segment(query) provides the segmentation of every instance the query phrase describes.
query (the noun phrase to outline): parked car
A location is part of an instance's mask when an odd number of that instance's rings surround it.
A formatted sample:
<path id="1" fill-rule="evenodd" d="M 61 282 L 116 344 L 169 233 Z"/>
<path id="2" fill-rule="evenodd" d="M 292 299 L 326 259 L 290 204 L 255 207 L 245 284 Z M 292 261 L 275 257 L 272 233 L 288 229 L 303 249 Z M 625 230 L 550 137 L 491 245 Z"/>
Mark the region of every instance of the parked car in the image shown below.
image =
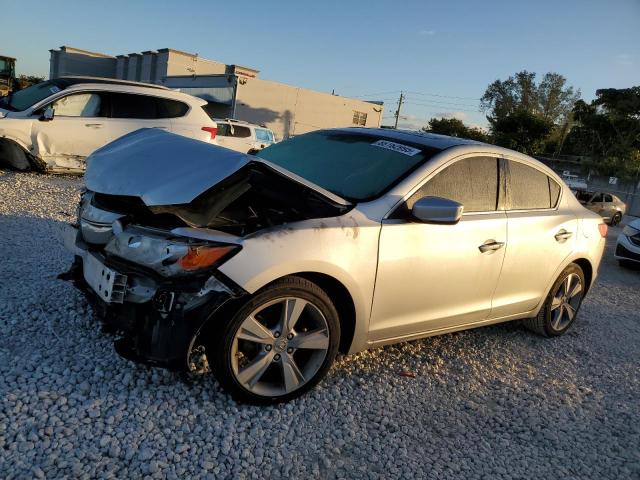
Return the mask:
<path id="1" fill-rule="evenodd" d="M 599 216 L 581 206 L 558 175 L 534 159 L 512 151 L 464 139 L 384 129 L 350 128 L 310 132 L 270 147 L 251 156 L 158 131 L 141 129 L 93 153 L 89 161 L 77 224 L 66 229 L 65 242 L 77 259 L 67 275 L 94 301 L 105 320 L 122 333 L 115 343 L 118 354 L 141 363 L 183 370 L 202 371 L 209 365 L 222 386 L 238 400 L 262 404 L 289 400 L 312 388 L 328 371 L 338 351 L 353 353 L 377 346 L 518 319 L 534 331 L 551 338 L 565 333 L 574 322 L 582 300 L 596 279 L 608 229 Z"/>
<path id="2" fill-rule="evenodd" d="M 615 253 L 615 257 L 621 266 L 630 267 L 640 267 L 640 219 L 635 219 L 627 224 L 624 228 L 622 232 L 618 235 Z"/>
<path id="3" fill-rule="evenodd" d="M 85 157 L 96 149 L 128 133 L 141 128 L 154 128 L 169 131 L 203 141 L 213 142 L 216 135 L 216 125 L 203 110 L 204 100 L 155 85 L 100 78 L 63 77 L 38 84 L 14 93 L 0 102 L 0 161 L 21 170 L 32 168 L 61 173 L 85 171 Z"/>
<path id="4" fill-rule="evenodd" d="M 233 119 L 219 119 L 215 118 L 218 128 L 218 139 L 217 144 L 226 148 L 245 153 L 253 154 L 275 143 L 274 134 L 270 129 L 264 126 Z"/>
<path id="5" fill-rule="evenodd" d="M 614 226 L 618 225 L 626 211 L 626 205 L 615 195 L 609 193 L 588 191 L 583 190 L 576 193 L 577 198 L 581 204 L 590 210 L 600 215 L 609 225 Z"/>
<path id="6" fill-rule="evenodd" d="M 565 182 L 570 189 L 575 192 L 581 190 L 586 190 L 588 187 L 585 179 L 577 175 L 568 173 L 563 173 L 561 177 Z"/>

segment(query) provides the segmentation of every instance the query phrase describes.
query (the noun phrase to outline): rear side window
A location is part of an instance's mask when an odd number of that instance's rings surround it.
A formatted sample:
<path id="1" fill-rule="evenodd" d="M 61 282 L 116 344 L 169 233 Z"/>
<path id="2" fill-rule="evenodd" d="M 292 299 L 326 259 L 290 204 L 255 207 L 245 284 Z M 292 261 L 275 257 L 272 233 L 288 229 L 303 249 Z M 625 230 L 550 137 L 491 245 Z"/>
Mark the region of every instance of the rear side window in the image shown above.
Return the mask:
<path id="1" fill-rule="evenodd" d="M 143 119 L 155 119 L 159 118 L 158 106 L 155 97 L 143 95 L 119 93 L 111 93 L 110 97 L 111 101 L 111 118 Z"/>
<path id="2" fill-rule="evenodd" d="M 612 196 L 608 194 L 604 194 L 604 202 L 613 202 L 613 200 Z"/>
<path id="3" fill-rule="evenodd" d="M 156 98 L 158 113 L 158 118 L 176 118 L 184 116 L 189 110 L 189 106 L 182 102 L 174 100 L 161 98 Z"/>
<path id="4" fill-rule="evenodd" d="M 534 168 L 519 162 L 509 161 L 509 176 L 508 193 L 510 200 L 510 210 L 522 210 L 551 208 L 555 207 L 558 201 L 560 193 L 560 187 L 555 181 L 542 172 Z"/>
<path id="5" fill-rule="evenodd" d="M 250 128 L 242 126 L 232 125 L 230 129 L 231 136 L 230 134 L 230 136 L 238 138 L 247 138 L 251 136 L 251 132 Z"/>

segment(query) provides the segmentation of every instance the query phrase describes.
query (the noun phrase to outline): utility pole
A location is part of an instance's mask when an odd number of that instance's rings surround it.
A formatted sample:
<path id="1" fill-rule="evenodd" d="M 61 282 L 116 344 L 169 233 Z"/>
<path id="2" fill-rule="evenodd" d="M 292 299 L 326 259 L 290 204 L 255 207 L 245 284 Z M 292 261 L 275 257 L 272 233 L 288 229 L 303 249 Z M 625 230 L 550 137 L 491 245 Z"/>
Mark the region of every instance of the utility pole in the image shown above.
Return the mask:
<path id="1" fill-rule="evenodd" d="M 404 101 L 404 96 L 402 90 L 398 101 L 398 107 L 395 113 L 395 122 L 394 129 L 397 129 L 399 117 L 400 115 L 402 105 Z"/>

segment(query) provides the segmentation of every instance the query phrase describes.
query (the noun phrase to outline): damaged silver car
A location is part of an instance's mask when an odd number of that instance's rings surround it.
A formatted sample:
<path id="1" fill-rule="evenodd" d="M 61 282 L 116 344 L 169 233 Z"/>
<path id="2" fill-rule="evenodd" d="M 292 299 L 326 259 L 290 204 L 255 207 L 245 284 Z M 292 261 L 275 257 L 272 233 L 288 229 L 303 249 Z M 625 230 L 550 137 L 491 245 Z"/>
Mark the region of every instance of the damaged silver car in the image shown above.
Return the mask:
<path id="1" fill-rule="evenodd" d="M 212 370 L 221 385 L 238 400 L 261 404 L 286 401 L 302 394 L 323 379 L 338 352 L 353 353 L 377 346 L 521 318 L 529 328 L 548 337 L 562 335 L 573 323 L 583 298 L 595 280 L 607 230 L 600 217 L 582 207 L 556 173 L 529 157 L 490 145 L 450 137 L 379 129 L 351 128 L 312 132 L 267 148 L 254 157 L 157 130 L 137 130 L 90 155 L 77 222 L 66 230 L 65 241 L 76 260 L 66 276 L 88 295 L 105 324 L 117 332 L 116 349 L 122 356 L 145 364 L 193 372 Z"/>

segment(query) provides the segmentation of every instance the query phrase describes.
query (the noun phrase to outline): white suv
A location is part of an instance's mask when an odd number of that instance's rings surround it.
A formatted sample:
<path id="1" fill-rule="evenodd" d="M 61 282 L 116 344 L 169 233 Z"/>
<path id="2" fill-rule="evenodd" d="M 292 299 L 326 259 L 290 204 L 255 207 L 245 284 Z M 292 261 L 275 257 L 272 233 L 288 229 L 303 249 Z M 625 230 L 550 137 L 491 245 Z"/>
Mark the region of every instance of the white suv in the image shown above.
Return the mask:
<path id="1" fill-rule="evenodd" d="M 100 78 L 63 77 L 41 83 L 15 93 L 0 102 L 0 161 L 21 170 L 32 168 L 61 173 L 84 171 L 86 157 L 95 150 L 126 134 L 141 128 L 156 128 L 204 141 L 215 143 L 216 124 L 202 108 L 207 102 L 198 98 L 155 85 Z"/>
<path id="2" fill-rule="evenodd" d="M 276 143 L 273 132 L 264 126 L 252 124 L 244 121 L 233 119 L 214 119 L 217 124 L 217 144 L 226 148 L 244 153 L 248 153 L 253 154 L 272 144 Z"/>

